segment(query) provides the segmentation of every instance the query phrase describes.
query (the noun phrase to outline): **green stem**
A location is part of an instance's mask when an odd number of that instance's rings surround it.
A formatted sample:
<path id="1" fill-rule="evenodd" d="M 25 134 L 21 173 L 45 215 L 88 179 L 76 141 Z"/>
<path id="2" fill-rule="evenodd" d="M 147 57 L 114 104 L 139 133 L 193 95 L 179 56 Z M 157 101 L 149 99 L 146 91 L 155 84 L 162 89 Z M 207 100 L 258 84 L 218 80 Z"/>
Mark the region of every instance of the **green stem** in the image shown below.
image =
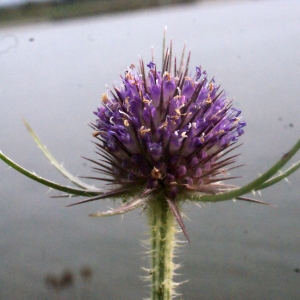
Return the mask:
<path id="1" fill-rule="evenodd" d="M 173 278 L 175 266 L 173 262 L 174 254 L 174 249 L 176 245 L 175 239 L 176 227 L 175 219 L 173 214 L 170 210 L 165 198 L 159 198 L 157 199 L 153 199 L 149 201 L 150 205 L 149 210 L 149 224 L 151 228 L 151 237 L 150 241 L 151 247 L 151 252 L 152 266 L 150 271 L 151 285 L 151 300 L 171 300 L 174 296 L 174 287 Z"/>

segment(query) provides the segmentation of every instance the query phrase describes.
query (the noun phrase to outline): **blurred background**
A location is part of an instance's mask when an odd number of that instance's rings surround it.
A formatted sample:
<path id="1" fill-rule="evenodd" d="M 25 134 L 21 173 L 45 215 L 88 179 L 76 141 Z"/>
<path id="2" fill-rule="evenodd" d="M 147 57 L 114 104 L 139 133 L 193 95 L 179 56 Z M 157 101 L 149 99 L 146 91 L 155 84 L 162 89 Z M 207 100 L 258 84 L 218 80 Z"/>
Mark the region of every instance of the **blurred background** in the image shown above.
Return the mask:
<path id="1" fill-rule="evenodd" d="M 232 183 L 240 186 L 257 177 L 272 165 L 300 138 L 300 83 L 300 2 L 296 0 L 227 1 L 18 1 L 5 1 L 0 2 L 0 150 L 25 168 L 51 180 L 64 184 L 68 183 L 46 160 L 25 129 L 22 118 L 26 119 L 54 156 L 73 174 L 91 176 L 90 165 L 81 156 L 96 158 L 89 123 L 95 120 L 94 113 L 107 86 L 120 83 L 120 75 L 133 63 L 137 66 L 139 55 L 148 63 L 151 59 L 151 46 L 159 64 L 161 59 L 163 29 L 167 26 L 167 39 L 173 39 L 174 54 L 180 55 L 184 42 L 192 53 L 190 65 L 192 70 L 199 65 L 234 99 L 234 106 L 242 110 L 242 115 L 247 124 L 238 150 L 241 154 L 238 163 L 246 166 L 232 171 L 232 175 L 241 176 Z M 115 206 L 112 202 L 102 201 L 65 209 L 72 199 L 53 199 L 49 197 L 60 194 L 23 177 L 0 161 L 0 299 L 142 299 L 148 297 L 148 283 L 140 279 L 147 274 L 141 268 L 150 266 L 142 241 L 147 239 L 147 218 L 139 209 L 120 217 L 89 219 L 88 214 Z M 178 287 L 183 299 L 300 299 L 300 293 L 300 171 L 285 181 L 252 197 L 274 204 L 276 207 L 233 201 L 197 206 L 188 202 L 184 207 L 186 225 L 191 241 L 180 248 L 177 261 L 181 264 L 177 281 L 189 280 Z M 89 182 L 101 188 L 102 182 Z M 292 163 L 300 159 L 299 153 Z"/>

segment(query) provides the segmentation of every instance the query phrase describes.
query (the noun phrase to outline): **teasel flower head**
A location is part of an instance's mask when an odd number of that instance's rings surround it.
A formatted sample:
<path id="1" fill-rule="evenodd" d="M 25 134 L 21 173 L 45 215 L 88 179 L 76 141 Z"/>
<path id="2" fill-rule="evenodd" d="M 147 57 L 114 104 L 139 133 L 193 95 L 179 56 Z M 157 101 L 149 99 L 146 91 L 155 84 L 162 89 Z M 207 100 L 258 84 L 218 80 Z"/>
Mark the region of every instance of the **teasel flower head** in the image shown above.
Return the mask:
<path id="1" fill-rule="evenodd" d="M 223 182 L 232 178 L 227 174 L 238 155 L 227 156 L 240 137 L 244 132 L 243 128 L 246 124 L 240 117 L 241 111 L 232 106 L 232 102 L 227 95 L 213 79 L 209 80 L 205 71 L 197 66 L 193 73 L 189 71 L 190 52 L 184 63 L 184 49 L 180 63 L 172 56 L 172 43 L 164 53 L 161 70 L 153 60 L 146 65 L 141 59 L 138 69 L 132 64 L 121 78 L 121 84 L 106 92 L 102 97 L 102 103 L 95 113 L 97 120 L 92 126 L 95 131 L 93 135 L 98 139 L 96 143 L 100 160 L 90 160 L 98 165 L 93 169 L 105 175 L 104 177 L 89 177 L 106 181 L 108 189 L 106 193 L 85 200 L 80 203 L 107 198 L 122 198 L 124 202 L 120 207 L 97 215 L 110 215 L 123 213 L 139 206 L 146 208 L 151 199 L 158 197 L 165 200 L 187 238 L 187 234 L 179 209 L 180 203 L 195 197 L 201 201 L 201 195 L 222 193 L 232 189 L 232 185 L 227 185 Z"/>

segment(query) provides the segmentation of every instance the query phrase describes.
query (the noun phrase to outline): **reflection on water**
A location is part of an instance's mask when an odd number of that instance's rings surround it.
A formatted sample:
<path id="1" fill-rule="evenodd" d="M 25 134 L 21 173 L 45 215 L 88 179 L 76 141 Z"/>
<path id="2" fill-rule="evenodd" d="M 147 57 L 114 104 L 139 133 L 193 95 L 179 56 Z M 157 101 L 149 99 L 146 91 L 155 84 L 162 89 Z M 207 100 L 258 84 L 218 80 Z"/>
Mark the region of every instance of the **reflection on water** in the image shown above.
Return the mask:
<path id="1" fill-rule="evenodd" d="M 75 175 L 91 175 L 89 166 L 80 156 L 95 157 L 90 130 L 86 123 L 94 120 L 93 112 L 97 106 L 106 84 L 111 85 L 130 64 L 137 62 L 138 55 L 150 60 L 150 46 L 154 45 L 155 55 L 160 59 L 160 39 L 165 24 L 174 42 L 174 50 L 179 53 L 185 40 L 192 51 L 191 66 L 202 65 L 210 76 L 214 75 L 235 100 L 235 106 L 240 108 L 247 123 L 239 162 L 247 165 L 233 173 L 244 177 L 234 182 L 238 184 L 246 183 L 275 162 L 299 137 L 299 101 L 300 87 L 299 32 L 298 19 L 300 6 L 297 1 L 247 1 L 213 5 L 196 4 L 168 9 L 159 9 L 64 22 L 0 29 L 0 86 L 1 108 L 0 113 L 1 151 L 28 169 L 57 182 L 67 183 L 46 161 L 27 133 L 22 123 L 22 116 L 27 120 L 57 159 Z M 140 299 L 147 297 L 147 285 L 138 276 L 145 275 L 140 268 L 149 266 L 140 241 L 147 238 L 146 217 L 138 210 L 122 217 L 91 219 L 87 217 L 89 213 L 107 209 L 115 203 L 98 202 L 68 209 L 64 208 L 72 199 L 50 199 L 49 195 L 58 195 L 23 177 L 0 163 L 1 227 L 0 242 L 1 264 L 0 299 L 53 299 L 57 293 L 66 299 Z M 185 206 L 186 222 L 191 242 L 180 250 L 178 261 L 183 263 L 177 281 L 190 280 L 180 287 L 184 299 L 299 299 L 300 242 L 299 237 L 299 174 L 295 174 L 288 180 L 256 197 L 278 206 L 273 208 L 245 203 L 229 202 L 197 208 L 191 204 Z M 83 270 L 81 266 L 89 266 L 91 273 Z M 65 286 L 72 284 L 62 291 L 57 288 Z M 83 298 L 87 291 L 90 298 Z"/>
<path id="2" fill-rule="evenodd" d="M 64 295 L 62 294 L 66 294 L 69 299 L 72 293 L 76 294 L 78 299 L 80 293 L 80 299 L 84 299 L 88 300 L 92 297 L 89 284 L 92 281 L 93 273 L 89 266 L 82 266 L 79 271 L 79 279 L 76 273 L 68 269 L 63 270 L 61 274 L 47 274 L 45 278 L 44 277 L 45 286 L 49 289 L 55 293 L 55 295 L 58 299 Z M 75 289 L 75 291 L 70 292 L 70 289 Z M 76 290 L 77 286 L 77 292 Z"/>

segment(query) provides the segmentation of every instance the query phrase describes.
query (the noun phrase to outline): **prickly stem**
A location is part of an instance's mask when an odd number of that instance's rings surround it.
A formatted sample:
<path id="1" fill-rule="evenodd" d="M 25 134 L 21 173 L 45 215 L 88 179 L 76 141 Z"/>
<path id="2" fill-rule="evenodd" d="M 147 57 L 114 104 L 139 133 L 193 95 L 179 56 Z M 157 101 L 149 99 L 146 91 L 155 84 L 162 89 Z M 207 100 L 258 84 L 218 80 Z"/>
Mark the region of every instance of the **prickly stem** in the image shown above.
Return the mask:
<path id="1" fill-rule="evenodd" d="M 173 280 L 175 265 L 173 261 L 174 255 L 174 249 L 176 245 L 175 237 L 176 229 L 176 223 L 175 218 L 168 205 L 167 201 L 163 198 L 159 198 L 154 200 L 149 201 L 150 205 L 148 213 L 151 233 L 150 243 L 151 247 L 151 264 L 152 264 L 150 272 L 151 284 L 151 300 L 171 300 L 174 296 L 174 284 Z"/>

